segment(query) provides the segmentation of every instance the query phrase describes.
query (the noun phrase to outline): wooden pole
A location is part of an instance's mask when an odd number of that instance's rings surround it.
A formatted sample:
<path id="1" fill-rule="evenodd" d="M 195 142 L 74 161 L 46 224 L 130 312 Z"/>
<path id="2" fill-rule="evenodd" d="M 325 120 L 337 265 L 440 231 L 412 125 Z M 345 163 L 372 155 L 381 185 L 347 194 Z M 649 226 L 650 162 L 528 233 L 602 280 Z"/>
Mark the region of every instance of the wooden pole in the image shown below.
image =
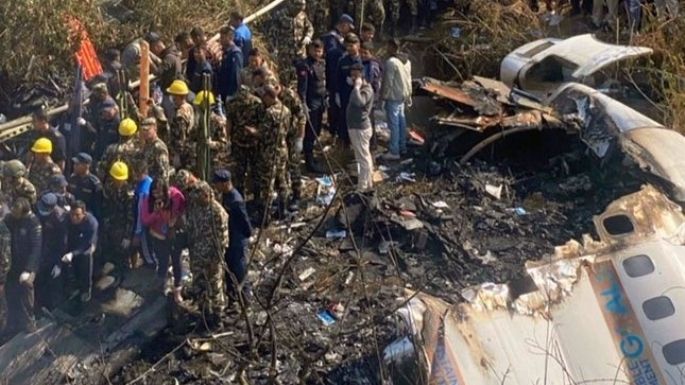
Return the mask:
<path id="1" fill-rule="evenodd" d="M 142 116 L 147 118 L 150 98 L 150 63 L 149 46 L 148 42 L 144 40 L 140 42 L 140 77 L 139 100 L 139 109 Z"/>

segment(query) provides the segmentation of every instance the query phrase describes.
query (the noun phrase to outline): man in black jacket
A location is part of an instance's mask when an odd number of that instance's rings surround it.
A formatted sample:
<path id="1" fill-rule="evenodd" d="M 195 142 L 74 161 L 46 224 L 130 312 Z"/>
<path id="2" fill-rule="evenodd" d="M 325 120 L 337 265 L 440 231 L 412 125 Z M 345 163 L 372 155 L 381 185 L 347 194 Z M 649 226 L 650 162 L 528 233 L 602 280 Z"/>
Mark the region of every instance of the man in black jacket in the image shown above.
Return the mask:
<path id="1" fill-rule="evenodd" d="M 324 48 L 321 40 L 316 40 L 308 46 L 308 58 L 299 63 L 296 70 L 298 81 L 298 94 L 306 106 L 307 116 L 307 126 L 305 130 L 304 144 L 303 147 L 305 158 L 305 163 L 308 171 L 318 173 L 323 171 L 315 164 L 313 153 L 315 143 L 321 131 L 321 127 L 324 111 L 327 106 L 326 69 L 326 64 L 323 58 L 324 54 Z"/>
<path id="2" fill-rule="evenodd" d="M 3 336 L 8 337 L 23 331 L 31 331 L 35 330 L 34 305 L 34 289 L 33 285 L 40 257 L 42 242 L 42 230 L 39 220 L 31 210 L 31 204 L 26 198 L 20 197 L 15 200 L 11 207 L 11 214 L 4 220 L 10 232 L 11 238 L 11 262 L 5 285 L 5 291 L 7 306 L 7 321 Z"/>
<path id="3" fill-rule="evenodd" d="M 66 251 L 67 241 L 68 212 L 58 204 L 58 197 L 53 193 L 48 193 L 43 195 L 36 205 L 43 231 L 41 259 L 35 285 L 36 297 L 36 309 L 38 310 L 44 307 L 50 310 L 59 303 L 62 296 L 61 264 L 60 259 Z"/>
<path id="4" fill-rule="evenodd" d="M 73 262 L 75 275 L 81 296 L 80 298 L 82 302 L 90 302 L 93 279 L 93 255 L 95 251 L 97 242 L 98 223 L 94 216 L 86 211 L 86 206 L 84 202 L 80 201 L 76 201 L 70 211 L 70 222 L 68 230 L 68 243 L 67 250 L 69 250 L 62 258 L 62 262 L 68 264 Z"/>
<path id="5" fill-rule="evenodd" d="M 245 288 L 245 292 L 249 292 L 249 283 L 244 282 L 247 275 L 247 264 L 246 253 L 249 242 L 249 239 L 252 234 L 252 228 L 243 198 L 239 191 L 232 186 L 231 179 L 231 175 L 229 171 L 222 169 L 214 172 L 213 181 L 217 190 L 221 195 L 221 199 L 222 205 L 229 215 L 229 246 L 226 251 L 225 258 L 229 272 L 226 277 L 229 296 L 232 300 L 236 300 L 236 294 L 239 290 L 238 285 L 242 284 Z"/>

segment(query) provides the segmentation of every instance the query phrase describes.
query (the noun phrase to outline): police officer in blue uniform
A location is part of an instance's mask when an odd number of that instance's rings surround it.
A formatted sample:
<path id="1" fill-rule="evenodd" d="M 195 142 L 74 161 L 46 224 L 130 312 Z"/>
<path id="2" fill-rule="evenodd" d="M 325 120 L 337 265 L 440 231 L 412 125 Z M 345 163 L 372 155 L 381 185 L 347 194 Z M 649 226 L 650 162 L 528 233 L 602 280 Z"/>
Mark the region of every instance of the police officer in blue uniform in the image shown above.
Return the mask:
<path id="1" fill-rule="evenodd" d="M 249 218 L 244 200 L 242 196 L 238 190 L 234 188 L 231 182 L 231 175 L 229 171 L 224 169 L 216 170 L 213 177 L 213 182 L 217 191 L 221 194 L 221 199 L 222 205 L 229 215 L 229 246 L 226 252 L 225 258 L 230 274 L 227 274 L 227 286 L 229 291 L 229 295 L 232 300 L 236 300 L 238 291 L 236 285 L 243 284 L 244 290 L 240 293 L 246 301 L 246 297 L 242 294 L 249 293 L 249 284 L 244 282 L 247 275 L 247 260 L 246 255 L 249 242 L 253 230 Z"/>
<path id="2" fill-rule="evenodd" d="M 68 185 L 68 190 L 76 199 L 84 202 L 96 219 L 101 220 L 101 212 L 103 188 L 100 179 L 89 171 L 92 163 L 92 158 L 89 154 L 81 152 L 71 159 L 75 169 L 69 178 Z"/>
<path id="3" fill-rule="evenodd" d="M 354 29 L 354 21 L 352 17 L 344 13 L 338 21 L 334 29 L 322 36 L 325 54 L 325 74 L 327 81 L 326 87 L 330 96 L 335 95 L 336 86 L 335 82 L 337 66 L 340 59 L 345 53 L 344 37 Z M 334 103 L 330 103 L 328 113 L 328 128 L 332 135 L 337 135 L 338 131 L 338 119 L 345 113 Z"/>
<path id="4" fill-rule="evenodd" d="M 324 111 L 328 103 L 327 97 L 326 80 L 326 65 L 322 55 L 324 55 L 323 44 L 320 40 L 315 40 L 308 48 L 308 57 L 299 63 L 296 69 L 298 82 L 297 88 L 300 98 L 306 106 L 307 116 L 307 125 L 304 138 L 303 149 L 306 167 L 309 172 L 320 173 L 322 171 L 314 161 L 313 151 L 315 142 L 321 131 L 321 127 Z"/>
<path id="5" fill-rule="evenodd" d="M 91 293 L 93 281 L 93 256 L 95 252 L 97 243 L 98 222 L 92 214 L 86 211 L 86 206 L 84 202 L 80 201 L 76 201 L 71 208 L 69 215 L 70 217 L 70 222 L 68 226 L 68 251 L 61 259 L 64 264 L 73 264 L 75 276 L 80 293 L 80 298 L 82 302 L 89 302 L 91 298 Z"/>
<path id="6" fill-rule="evenodd" d="M 342 112 L 338 119 L 339 123 L 338 128 L 338 135 L 345 143 L 349 143 L 349 137 L 345 111 L 347 110 L 347 107 L 353 87 L 352 79 L 350 74 L 352 66 L 357 64 L 363 66 L 362 59 L 360 55 L 360 39 L 354 34 L 350 33 L 345 38 L 346 53 L 340 59 L 337 66 L 335 78 L 335 104 L 339 107 Z"/>

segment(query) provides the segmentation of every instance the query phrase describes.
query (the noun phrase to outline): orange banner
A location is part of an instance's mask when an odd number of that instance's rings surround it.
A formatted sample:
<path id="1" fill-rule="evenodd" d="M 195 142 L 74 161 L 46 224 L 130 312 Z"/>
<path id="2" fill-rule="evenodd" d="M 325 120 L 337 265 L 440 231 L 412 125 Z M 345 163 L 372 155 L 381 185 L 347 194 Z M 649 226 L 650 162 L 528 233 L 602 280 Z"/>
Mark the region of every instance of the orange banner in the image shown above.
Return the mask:
<path id="1" fill-rule="evenodd" d="M 89 37 L 88 33 L 79 20 L 73 17 L 68 17 L 69 24 L 73 39 L 78 42 L 79 46 L 75 55 L 77 62 L 82 66 L 84 80 L 88 81 L 97 76 L 103 73 L 102 67 L 92 42 Z"/>

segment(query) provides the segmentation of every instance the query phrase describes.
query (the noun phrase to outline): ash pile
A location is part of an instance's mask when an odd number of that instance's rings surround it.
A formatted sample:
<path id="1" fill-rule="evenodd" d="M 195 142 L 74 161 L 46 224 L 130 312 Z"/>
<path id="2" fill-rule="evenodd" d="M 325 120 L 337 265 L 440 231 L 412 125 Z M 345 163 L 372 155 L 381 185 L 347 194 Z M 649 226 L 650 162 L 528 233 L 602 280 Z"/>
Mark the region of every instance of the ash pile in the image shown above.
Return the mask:
<path id="1" fill-rule="evenodd" d="M 439 95 L 440 112 L 432 119 L 432 127 L 414 127 L 412 157 L 400 163 L 379 164 L 375 179 L 381 181 L 373 194 L 350 192 L 350 178 L 345 171 L 309 181 L 310 199 L 307 207 L 291 220 L 261 233 L 249 265 L 253 296 L 250 306 L 235 305 L 224 316 L 223 329 L 212 334 L 197 334 L 192 326 L 179 322 L 143 350 L 143 358 L 128 365 L 116 378 L 116 383 L 135 383 L 366 384 L 385 384 L 390 375 L 384 361 L 384 348 L 403 334 L 405 327 L 395 312 L 407 304 L 405 290 L 428 294 L 454 303 L 460 300 L 463 289 L 481 282 L 511 282 L 525 276 L 524 263 L 553 253 L 554 247 L 593 231 L 592 218 L 618 197 L 639 190 L 644 175 L 638 165 L 626 163 L 622 151 L 607 151 L 600 159 L 578 132 L 576 115 L 565 112 L 564 116 L 524 95 L 516 102 L 503 98 L 502 89 L 482 79 L 462 85 L 462 90 L 442 88 L 452 96 Z M 468 150 L 495 134 L 517 127 L 531 128 L 521 135 L 504 136 L 464 160 Z M 455 101 L 454 95 L 461 92 L 462 99 Z"/>

